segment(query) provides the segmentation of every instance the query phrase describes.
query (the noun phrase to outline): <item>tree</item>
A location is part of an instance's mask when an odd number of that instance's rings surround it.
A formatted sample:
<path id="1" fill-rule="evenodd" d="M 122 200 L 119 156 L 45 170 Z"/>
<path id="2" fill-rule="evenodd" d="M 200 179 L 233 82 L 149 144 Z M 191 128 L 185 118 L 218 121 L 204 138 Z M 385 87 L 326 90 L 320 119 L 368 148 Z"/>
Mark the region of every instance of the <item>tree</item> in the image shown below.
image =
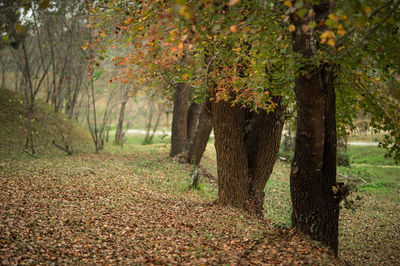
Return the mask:
<path id="1" fill-rule="evenodd" d="M 198 125 L 195 129 L 194 135 L 190 143 L 188 153 L 188 164 L 199 165 L 207 145 L 212 129 L 212 118 L 211 103 L 208 97 L 206 97 L 205 102 L 199 105 L 201 106 L 200 114 L 198 120 Z"/>
<path id="2" fill-rule="evenodd" d="M 118 118 L 117 127 L 115 135 L 115 140 L 113 141 L 117 144 L 122 144 L 123 142 L 124 137 L 124 133 L 123 129 L 125 117 L 126 106 L 130 98 L 129 94 L 130 90 L 128 86 L 125 86 L 125 88 L 122 87 L 121 90 L 121 103 L 120 110 Z"/>
<path id="3" fill-rule="evenodd" d="M 223 205 L 229 205 L 246 209 L 262 215 L 264 199 L 264 189 L 271 173 L 279 150 L 280 138 L 283 126 L 283 113 L 284 109 L 277 98 L 278 107 L 272 112 L 268 113 L 264 110 L 259 111 L 259 113 L 251 112 L 238 106 L 232 106 L 228 103 L 221 101 L 212 105 L 215 140 L 215 146 L 217 153 L 218 175 L 218 202 Z"/>
<path id="4" fill-rule="evenodd" d="M 293 226 L 328 245 L 337 253 L 337 242 L 339 203 L 348 193 L 347 187 L 336 183 L 336 157 L 337 129 L 351 123 L 356 109 L 361 108 L 376 119 L 372 124 L 378 129 L 387 131 L 390 135 L 384 143 L 395 154 L 399 153 L 398 101 L 392 99 L 386 94 L 388 81 L 397 82 L 389 77 L 398 75 L 398 64 L 389 58 L 390 53 L 394 54 L 398 45 L 398 28 L 395 24 L 400 4 L 395 0 L 335 1 L 335 7 L 331 1 L 262 1 L 162 1 L 132 1 L 126 18 L 122 19 L 121 28 L 126 28 L 128 36 L 136 40 L 132 57 L 142 71 L 141 77 L 160 79 L 171 85 L 176 84 L 191 85 L 203 95 L 205 108 L 199 119 L 198 135 L 207 136 L 211 130 L 210 121 L 214 127 L 218 169 L 218 203 L 234 206 L 262 215 L 264 188 L 276 159 L 286 108 L 294 103 L 295 93 L 298 113 L 295 157 L 291 173 L 291 194 L 293 205 Z M 185 118 L 189 101 L 186 91 L 181 95 L 178 89 L 176 106 L 183 111 L 176 112 Z M 189 148 L 188 160 L 198 165 L 199 157 L 190 147 L 206 147 L 203 136 L 200 143 L 196 137 Z M 192 127 L 186 125 L 175 131 L 183 133 L 176 140 L 183 143 L 175 154 L 187 148 L 186 138 Z M 339 100 L 346 104 L 336 112 L 336 104 Z M 106 2 L 123 5 L 127 2 L 115 0 Z M 173 10 L 177 11 L 181 16 L 174 16 Z M 187 123 L 187 119 L 182 119 L 180 125 Z M 378 5 L 375 10 L 370 7 L 374 4 Z"/>
<path id="5" fill-rule="evenodd" d="M 188 134 L 187 136 L 188 128 L 188 116 L 189 98 L 190 88 L 187 84 L 183 83 L 177 83 L 175 86 L 174 104 L 173 111 L 172 129 L 171 136 L 171 144 L 170 157 L 173 157 L 187 150 L 188 146 Z"/>
<path id="6" fill-rule="evenodd" d="M 40 88 L 48 72 L 50 65 L 47 59 L 43 48 L 40 44 L 40 35 L 39 37 L 40 28 L 36 20 L 36 13 L 47 7 L 47 5 L 37 5 L 35 1 L 30 2 L 16 1 L 5 1 L 2 5 L 2 9 L 0 14 L 2 19 L 1 24 L 5 26 L 6 30 L 3 34 L 2 45 L 9 45 L 9 47 L 19 71 L 22 73 L 21 85 L 23 85 L 23 90 L 25 98 L 27 127 L 26 130 L 27 135 L 25 144 L 24 151 L 33 156 L 36 152 L 34 137 L 35 105 L 36 98 Z M 32 13 L 33 20 L 25 19 L 24 24 L 22 21 L 28 11 Z M 38 41 L 37 45 L 31 45 L 32 42 Z"/>
<path id="7" fill-rule="evenodd" d="M 290 178 L 292 206 L 292 225 L 297 228 L 330 246 L 337 254 L 337 249 L 339 209 L 339 202 L 332 189 L 337 186 L 336 181 L 336 125 L 334 79 L 333 66 L 322 63 L 313 64 L 308 61 L 318 53 L 317 38 L 311 28 L 309 32 L 301 30 L 293 31 L 292 35 L 294 52 L 299 54 L 302 59 L 307 60 L 295 80 L 295 88 L 297 108 L 297 129 L 295 145 L 295 153 Z M 301 17 L 293 14 L 290 19 L 297 30 L 309 25 L 311 21 L 326 19 L 332 7 L 330 1 L 320 1 L 320 5 L 314 6 L 315 16 L 307 16 Z"/>
<path id="8" fill-rule="evenodd" d="M 349 194 L 348 187 L 336 182 L 336 159 L 337 147 L 335 90 L 352 98 L 353 104 L 358 101 L 354 88 L 344 87 L 335 88 L 339 75 L 343 75 L 342 68 L 351 73 L 357 72 L 362 73 L 359 62 L 371 58 L 367 42 L 368 36 L 375 33 L 388 19 L 399 5 L 391 1 L 383 1 L 373 13 L 368 3 L 352 5 L 351 3 L 339 2 L 335 5 L 333 1 L 326 0 L 314 5 L 305 1 L 286 1 L 285 5 L 290 8 L 290 19 L 292 23 L 289 28 L 292 32 L 293 50 L 296 55 L 296 73 L 295 86 L 297 113 L 297 128 L 294 160 L 292 164 L 291 175 L 292 223 L 294 227 L 329 246 L 337 256 L 338 250 L 338 236 L 339 202 Z M 349 19 L 347 26 L 352 27 L 353 19 L 355 27 L 346 30 L 340 22 Z M 387 129 L 397 131 L 396 127 L 391 122 L 385 122 Z M 382 108 L 377 113 L 387 118 L 391 116 Z M 348 15 L 344 14 L 343 10 L 348 4 L 347 9 Z M 336 39 L 334 31 L 341 37 Z M 364 106 L 367 110 L 372 102 Z M 351 113 L 346 116 L 351 120 Z M 350 106 L 344 106 L 348 111 Z M 351 35 L 356 30 L 357 34 Z M 360 88 L 355 87 L 356 91 Z"/>

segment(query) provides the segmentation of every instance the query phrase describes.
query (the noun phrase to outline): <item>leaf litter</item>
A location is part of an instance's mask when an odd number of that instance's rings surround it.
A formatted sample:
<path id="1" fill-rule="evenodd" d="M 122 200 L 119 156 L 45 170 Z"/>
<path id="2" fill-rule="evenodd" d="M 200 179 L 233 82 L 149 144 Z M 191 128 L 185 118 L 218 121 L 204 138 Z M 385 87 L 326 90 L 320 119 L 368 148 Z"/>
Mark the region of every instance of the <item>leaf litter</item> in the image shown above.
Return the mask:
<path id="1" fill-rule="evenodd" d="M 149 153 L 113 154 L 86 154 L 64 157 L 41 158 L 32 160 L 10 161 L 4 163 L 0 173 L 0 264 L 77 264 L 196 264 L 240 264 L 244 265 L 257 264 L 335 264 L 339 262 L 327 250 L 316 243 L 288 229 L 282 230 L 275 228 L 266 221 L 260 221 L 237 209 L 223 208 L 213 204 L 213 200 L 196 191 L 189 191 L 185 188 L 191 168 L 168 159 L 166 152 L 152 153 L 152 162 L 148 160 Z"/>

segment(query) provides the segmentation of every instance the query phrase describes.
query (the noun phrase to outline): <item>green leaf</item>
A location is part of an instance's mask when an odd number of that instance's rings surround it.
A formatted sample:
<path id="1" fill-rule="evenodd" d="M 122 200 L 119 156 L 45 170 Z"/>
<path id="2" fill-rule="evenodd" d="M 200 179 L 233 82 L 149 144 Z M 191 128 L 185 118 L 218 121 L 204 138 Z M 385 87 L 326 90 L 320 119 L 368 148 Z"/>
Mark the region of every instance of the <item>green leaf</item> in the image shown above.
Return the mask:
<path id="1" fill-rule="evenodd" d="M 179 5 L 185 5 L 186 4 L 186 0 L 176 0 L 176 3 Z"/>
<path id="2" fill-rule="evenodd" d="M 362 18 L 358 18 L 355 23 L 355 26 L 359 29 L 360 29 L 364 28 L 367 22 L 367 19 L 364 17 L 360 17 Z"/>
<path id="3" fill-rule="evenodd" d="M 337 22 L 335 22 L 335 21 L 331 19 L 327 19 L 325 23 L 328 27 L 333 28 L 337 28 L 338 26 Z"/>
<path id="4" fill-rule="evenodd" d="M 10 37 L 6 34 L 7 35 L 2 36 L 3 42 L 6 43 L 8 42 L 9 38 Z"/>
<path id="5" fill-rule="evenodd" d="M 297 13 L 297 14 L 299 17 L 303 17 L 307 12 L 308 14 L 308 9 L 304 8 L 300 9 Z"/>
<path id="6" fill-rule="evenodd" d="M 308 25 L 311 29 L 315 28 L 317 24 L 316 23 L 315 21 L 310 21 Z"/>

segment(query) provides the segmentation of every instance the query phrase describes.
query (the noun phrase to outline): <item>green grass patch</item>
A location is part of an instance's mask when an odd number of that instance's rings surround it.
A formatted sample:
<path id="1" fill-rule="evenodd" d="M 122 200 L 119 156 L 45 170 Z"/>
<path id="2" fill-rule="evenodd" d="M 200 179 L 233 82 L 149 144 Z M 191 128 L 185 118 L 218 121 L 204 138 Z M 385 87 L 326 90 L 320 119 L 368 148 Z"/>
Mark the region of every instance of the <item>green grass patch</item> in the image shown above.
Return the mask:
<path id="1" fill-rule="evenodd" d="M 386 150 L 375 146 L 349 146 L 349 148 L 348 149 L 351 155 L 351 163 L 358 164 L 381 165 L 395 165 L 395 163 L 393 158 L 385 158 Z"/>
<path id="2" fill-rule="evenodd" d="M 350 146 L 348 151 L 350 154 L 351 168 L 341 167 L 338 168 L 338 172 L 343 175 L 350 178 L 344 182 L 352 182 L 357 184 L 359 191 L 364 192 L 391 193 L 400 188 L 400 166 L 395 164 L 394 159 L 385 157 L 386 152 L 385 150 L 375 146 Z"/>

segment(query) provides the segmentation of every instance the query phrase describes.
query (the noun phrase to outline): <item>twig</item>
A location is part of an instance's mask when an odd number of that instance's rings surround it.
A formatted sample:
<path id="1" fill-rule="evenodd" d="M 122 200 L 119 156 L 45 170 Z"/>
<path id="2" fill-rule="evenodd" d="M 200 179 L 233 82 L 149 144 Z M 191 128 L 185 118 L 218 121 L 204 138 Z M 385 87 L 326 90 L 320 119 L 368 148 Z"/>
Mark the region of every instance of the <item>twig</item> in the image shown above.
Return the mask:
<path id="1" fill-rule="evenodd" d="M 35 158 L 34 154 L 31 153 L 31 151 L 30 153 L 28 149 L 24 149 L 22 150 L 31 156 L 31 157 Z"/>
<path id="2" fill-rule="evenodd" d="M 57 147 L 65 152 L 69 155 L 72 155 L 72 153 L 69 149 L 68 144 L 65 149 L 64 147 L 63 147 L 55 142 L 55 140 L 53 140 L 52 143 L 53 144 Z"/>

